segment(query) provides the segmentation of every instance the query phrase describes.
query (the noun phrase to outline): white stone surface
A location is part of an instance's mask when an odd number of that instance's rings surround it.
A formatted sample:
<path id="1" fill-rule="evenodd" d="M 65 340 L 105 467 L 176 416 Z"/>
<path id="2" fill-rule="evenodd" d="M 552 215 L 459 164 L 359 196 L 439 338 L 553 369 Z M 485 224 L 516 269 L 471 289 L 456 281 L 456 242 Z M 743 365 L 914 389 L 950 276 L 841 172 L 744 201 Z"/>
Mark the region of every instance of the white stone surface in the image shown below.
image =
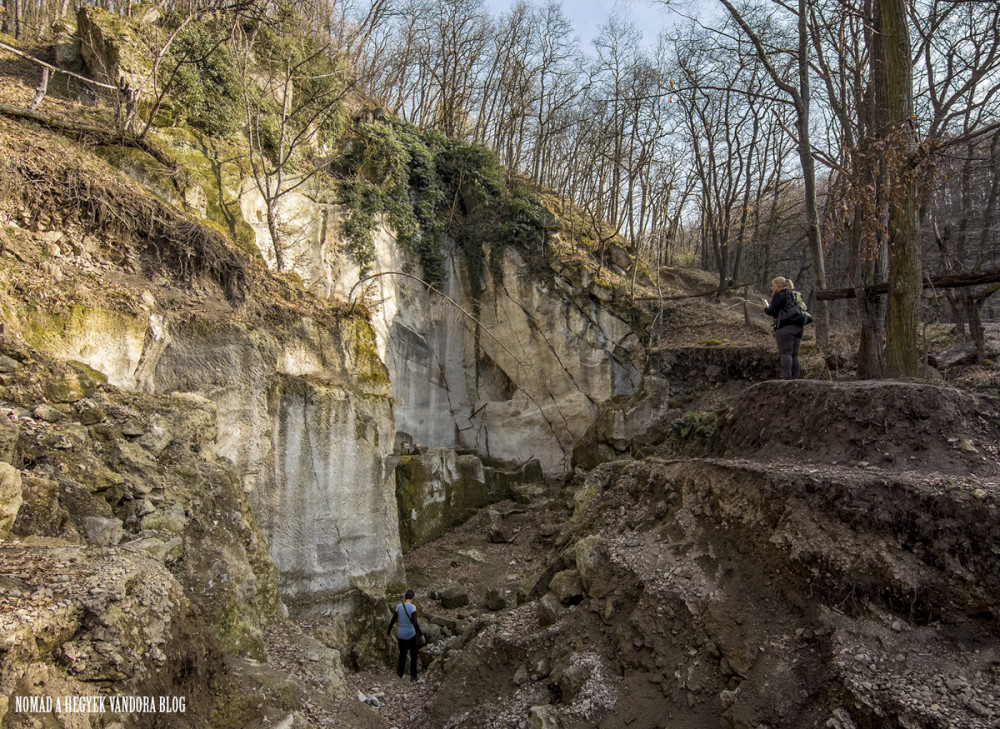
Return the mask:
<path id="1" fill-rule="evenodd" d="M 572 447 L 594 420 L 597 404 L 614 395 L 634 392 L 641 379 L 643 352 L 631 327 L 601 307 L 595 299 L 568 286 L 568 292 L 528 273 L 526 264 L 515 251 L 506 251 L 503 262 L 503 284 L 497 287 L 488 273 L 480 310 L 481 329 L 477 340 L 474 322 L 457 308 L 411 279 L 396 276 L 380 278 L 377 299 L 382 302 L 373 321 L 392 381 L 397 428 L 426 446 L 471 448 L 484 455 L 512 462 L 538 458 L 547 474 L 561 474 L 569 470 Z M 468 273 L 453 260 L 448 260 L 445 293 L 469 313 L 475 308 L 468 291 Z M 400 270 L 401 264 L 389 249 L 390 235 L 378 236 L 377 270 Z"/>
<path id="2" fill-rule="evenodd" d="M 0 541 L 8 536 L 13 525 L 22 502 L 22 485 L 20 472 L 8 463 L 0 461 Z"/>
<path id="3" fill-rule="evenodd" d="M 88 332 L 86 322 L 102 323 L 108 319 L 96 311 L 68 331 L 66 339 L 49 336 L 38 344 L 55 356 L 81 360 L 107 374 L 114 373 L 118 385 L 156 393 L 193 393 L 213 401 L 217 420 L 216 455 L 233 461 L 242 473 L 244 489 L 280 574 L 283 597 L 292 609 L 311 614 L 321 613 L 340 603 L 340 593 L 359 588 L 382 594 L 387 583 L 403 578 L 392 470 L 389 464 L 395 432 L 392 403 L 385 371 L 361 372 L 351 357 L 355 329 L 346 323 L 341 331 L 324 330 L 307 318 L 278 330 L 249 329 L 235 321 L 176 323 L 161 315 L 120 322 L 114 329 Z M 120 350 L 136 340 L 146 343 L 123 365 Z M 97 342 L 102 346 L 86 348 L 80 344 Z M 146 324 L 146 336 L 136 336 Z"/>

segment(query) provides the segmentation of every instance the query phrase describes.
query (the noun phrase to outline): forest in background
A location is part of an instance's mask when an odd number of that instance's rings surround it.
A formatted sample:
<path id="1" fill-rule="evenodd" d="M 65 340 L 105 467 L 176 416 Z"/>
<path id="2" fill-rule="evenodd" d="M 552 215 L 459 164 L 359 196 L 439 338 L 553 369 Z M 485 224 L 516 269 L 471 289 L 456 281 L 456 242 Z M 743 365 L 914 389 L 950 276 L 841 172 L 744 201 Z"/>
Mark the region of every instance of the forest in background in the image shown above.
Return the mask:
<path id="1" fill-rule="evenodd" d="M 572 234 L 603 250 L 613 234 L 653 265 L 698 265 L 718 274 L 719 285 L 765 290 L 772 275 L 790 276 L 806 292 L 817 315 L 817 342 L 826 349 L 832 320 L 856 332 L 860 376 L 916 374 L 919 325 L 931 320 L 951 320 L 959 333 L 982 345 L 982 318 L 996 319 L 995 281 L 975 287 L 925 289 L 923 278 L 998 269 L 1000 168 L 1000 8 L 993 2 L 866 0 L 732 3 L 719 0 L 718 12 L 703 20 L 683 17 L 684 7 L 664 3 L 662 12 L 680 14 L 672 29 L 650 43 L 623 17 L 609 19 L 588 49 L 580 45 L 559 3 L 518 3 L 497 17 L 479 0 L 360 0 L 281 3 L 203 1 L 158 4 L 167 28 L 149 49 L 160 65 L 152 96 L 158 98 L 194 64 L 208 65 L 227 48 L 269 48 L 270 115 L 253 114 L 253 100 L 234 94 L 238 123 L 220 131 L 249 139 L 262 191 L 276 198 L 302 178 L 302 144 L 316 145 L 317 129 L 337 124 L 338 104 L 349 88 L 379 102 L 386 112 L 428 132 L 487 146 L 508 171 L 574 202 L 584 213 Z M 75 16 L 76 0 L 5 0 L 0 30 L 24 48 L 64 32 Z M 127 88 L 121 106 L 131 128 L 145 134 L 156 115 Z M 271 28 L 288 28 L 290 16 L 307 31 L 311 46 L 256 42 Z M 198 17 L 215 19 L 181 52 L 176 31 Z M 816 291 L 850 287 L 858 296 L 828 305 Z M 150 5 L 96 4 L 127 16 Z M 292 102 L 291 87 L 313 97 L 300 105 Z M 869 288 L 889 280 L 888 297 Z M 233 74 L 241 73 L 236 51 Z"/>

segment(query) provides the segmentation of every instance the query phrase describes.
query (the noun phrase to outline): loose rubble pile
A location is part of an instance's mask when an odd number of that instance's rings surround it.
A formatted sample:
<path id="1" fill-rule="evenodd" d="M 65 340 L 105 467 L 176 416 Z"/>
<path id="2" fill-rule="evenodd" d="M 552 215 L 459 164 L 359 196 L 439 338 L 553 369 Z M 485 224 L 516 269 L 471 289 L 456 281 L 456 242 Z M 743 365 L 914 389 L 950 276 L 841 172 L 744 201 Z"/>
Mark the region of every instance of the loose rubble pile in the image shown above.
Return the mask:
<path id="1" fill-rule="evenodd" d="M 262 626 L 284 614 L 277 590 L 277 576 L 229 464 L 213 459 L 214 409 L 210 402 L 195 396 L 156 397 L 122 392 L 107 385 L 102 375 L 79 363 L 60 363 L 0 335 L 0 646 L 0 719 L 5 727 L 34 727 L 35 713 L 24 710 L 23 698 L 65 696 L 156 696 L 156 712 L 111 712 L 128 726 L 249 726 L 268 717 L 290 713 L 282 700 L 265 707 L 245 697 L 267 683 L 257 676 L 243 683 L 233 678 L 239 672 L 224 663 L 240 656 L 263 658 Z M 114 720 L 99 712 L 60 715 L 74 726 L 103 726 Z M 170 701 L 184 705 L 184 711 L 170 711 Z"/>
<path id="2" fill-rule="evenodd" d="M 428 707 L 432 727 L 582 728 L 587 727 L 833 727 L 993 727 L 1000 721 L 1000 664 L 996 609 L 1000 585 L 1000 470 L 990 448 L 998 422 L 996 401 L 943 387 L 864 384 L 853 392 L 829 393 L 851 385 L 767 382 L 716 419 L 715 434 L 703 438 L 698 450 L 726 449 L 726 458 L 649 459 L 604 464 L 566 487 L 575 509 L 544 544 L 538 526 L 554 514 L 536 512 L 516 543 L 537 549 L 530 588 L 517 590 L 519 604 L 494 613 L 477 601 L 497 554 L 484 541 L 499 526 L 485 514 L 451 536 L 432 558 L 429 546 L 410 555 L 417 578 L 437 586 L 460 574 L 473 606 L 455 609 L 454 634 L 437 636 L 428 649 L 428 680 L 439 685 Z M 834 444 L 802 445 L 857 416 L 861 428 L 875 410 L 902 422 L 917 422 L 925 436 L 917 444 L 889 424 L 848 444 L 857 460 L 844 464 Z M 754 405 L 779 397 L 785 409 L 799 413 L 830 396 L 847 407 L 821 412 L 798 426 L 793 443 L 784 430 L 761 430 Z M 447 625 L 444 606 L 427 602 L 427 622 Z M 772 456 L 798 447 L 804 454 L 792 462 Z M 478 538 L 480 563 L 467 558 Z M 768 432 L 779 444 L 769 449 Z"/>

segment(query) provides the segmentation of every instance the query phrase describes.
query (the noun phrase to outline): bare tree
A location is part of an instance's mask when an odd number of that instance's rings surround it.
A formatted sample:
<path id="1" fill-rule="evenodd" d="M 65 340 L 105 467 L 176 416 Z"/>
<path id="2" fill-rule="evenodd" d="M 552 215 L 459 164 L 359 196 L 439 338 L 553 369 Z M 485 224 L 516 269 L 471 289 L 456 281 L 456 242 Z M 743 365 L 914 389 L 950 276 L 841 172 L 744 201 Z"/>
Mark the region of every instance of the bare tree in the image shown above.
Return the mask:
<path id="1" fill-rule="evenodd" d="M 796 48 L 777 50 L 765 44 L 759 33 L 752 28 L 743 13 L 728 0 L 719 0 L 740 29 L 752 43 L 760 61 L 778 89 L 791 99 L 796 113 L 796 138 L 803 179 L 810 256 L 812 260 L 814 285 L 818 288 L 826 288 L 825 262 L 821 234 L 821 227 L 816 199 L 816 176 L 814 155 L 811 141 L 810 112 L 810 96 L 811 92 L 809 67 L 808 0 L 798 0 L 796 12 Z M 825 303 L 817 306 L 815 318 L 817 345 L 823 350 L 829 349 L 829 316 Z M 787 74 L 774 57 L 784 55 L 794 60 L 794 74 Z"/>
<path id="2" fill-rule="evenodd" d="M 266 223 L 272 245 L 277 270 L 282 272 L 286 268 L 285 252 L 278 225 L 277 211 L 280 200 L 306 183 L 326 167 L 324 160 L 309 160 L 309 150 L 337 111 L 340 103 L 353 84 L 342 65 L 335 59 L 328 59 L 329 46 L 316 48 L 306 36 L 289 48 L 256 43 L 256 32 L 242 38 L 241 70 L 247 140 L 254 181 L 265 203 Z"/>

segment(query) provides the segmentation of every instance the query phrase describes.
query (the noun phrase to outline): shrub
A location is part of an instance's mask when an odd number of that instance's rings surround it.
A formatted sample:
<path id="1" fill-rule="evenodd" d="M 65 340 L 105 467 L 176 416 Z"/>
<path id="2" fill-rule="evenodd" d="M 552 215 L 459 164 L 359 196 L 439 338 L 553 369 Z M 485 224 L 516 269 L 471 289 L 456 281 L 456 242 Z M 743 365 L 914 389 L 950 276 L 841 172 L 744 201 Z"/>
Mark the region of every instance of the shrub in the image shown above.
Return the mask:
<path id="1" fill-rule="evenodd" d="M 344 161 L 344 172 L 353 179 L 342 183 L 340 200 L 350 211 L 344 228 L 361 269 L 374 259 L 370 230 L 376 223 L 375 212 L 384 211 L 397 232 L 399 243 L 414 255 L 430 284 L 443 284 L 446 241 L 450 240 L 467 261 L 474 298 L 481 293 L 485 243 L 490 245 L 493 275 L 498 276 L 500 255 L 507 245 L 516 245 L 530 253 L 537 250 L 543 238 L 540 202 L 525 188 L 516 189 L 506 182 L 504 172 L 491 152 L 484 147 L 450 139 L 434 132 L 421 132 L 407 124 L 392 122 L 363 125 L 357 132 L 351 150 Z M 365 196 L 358 193 L 358 185 L 367 185 Z"/>

